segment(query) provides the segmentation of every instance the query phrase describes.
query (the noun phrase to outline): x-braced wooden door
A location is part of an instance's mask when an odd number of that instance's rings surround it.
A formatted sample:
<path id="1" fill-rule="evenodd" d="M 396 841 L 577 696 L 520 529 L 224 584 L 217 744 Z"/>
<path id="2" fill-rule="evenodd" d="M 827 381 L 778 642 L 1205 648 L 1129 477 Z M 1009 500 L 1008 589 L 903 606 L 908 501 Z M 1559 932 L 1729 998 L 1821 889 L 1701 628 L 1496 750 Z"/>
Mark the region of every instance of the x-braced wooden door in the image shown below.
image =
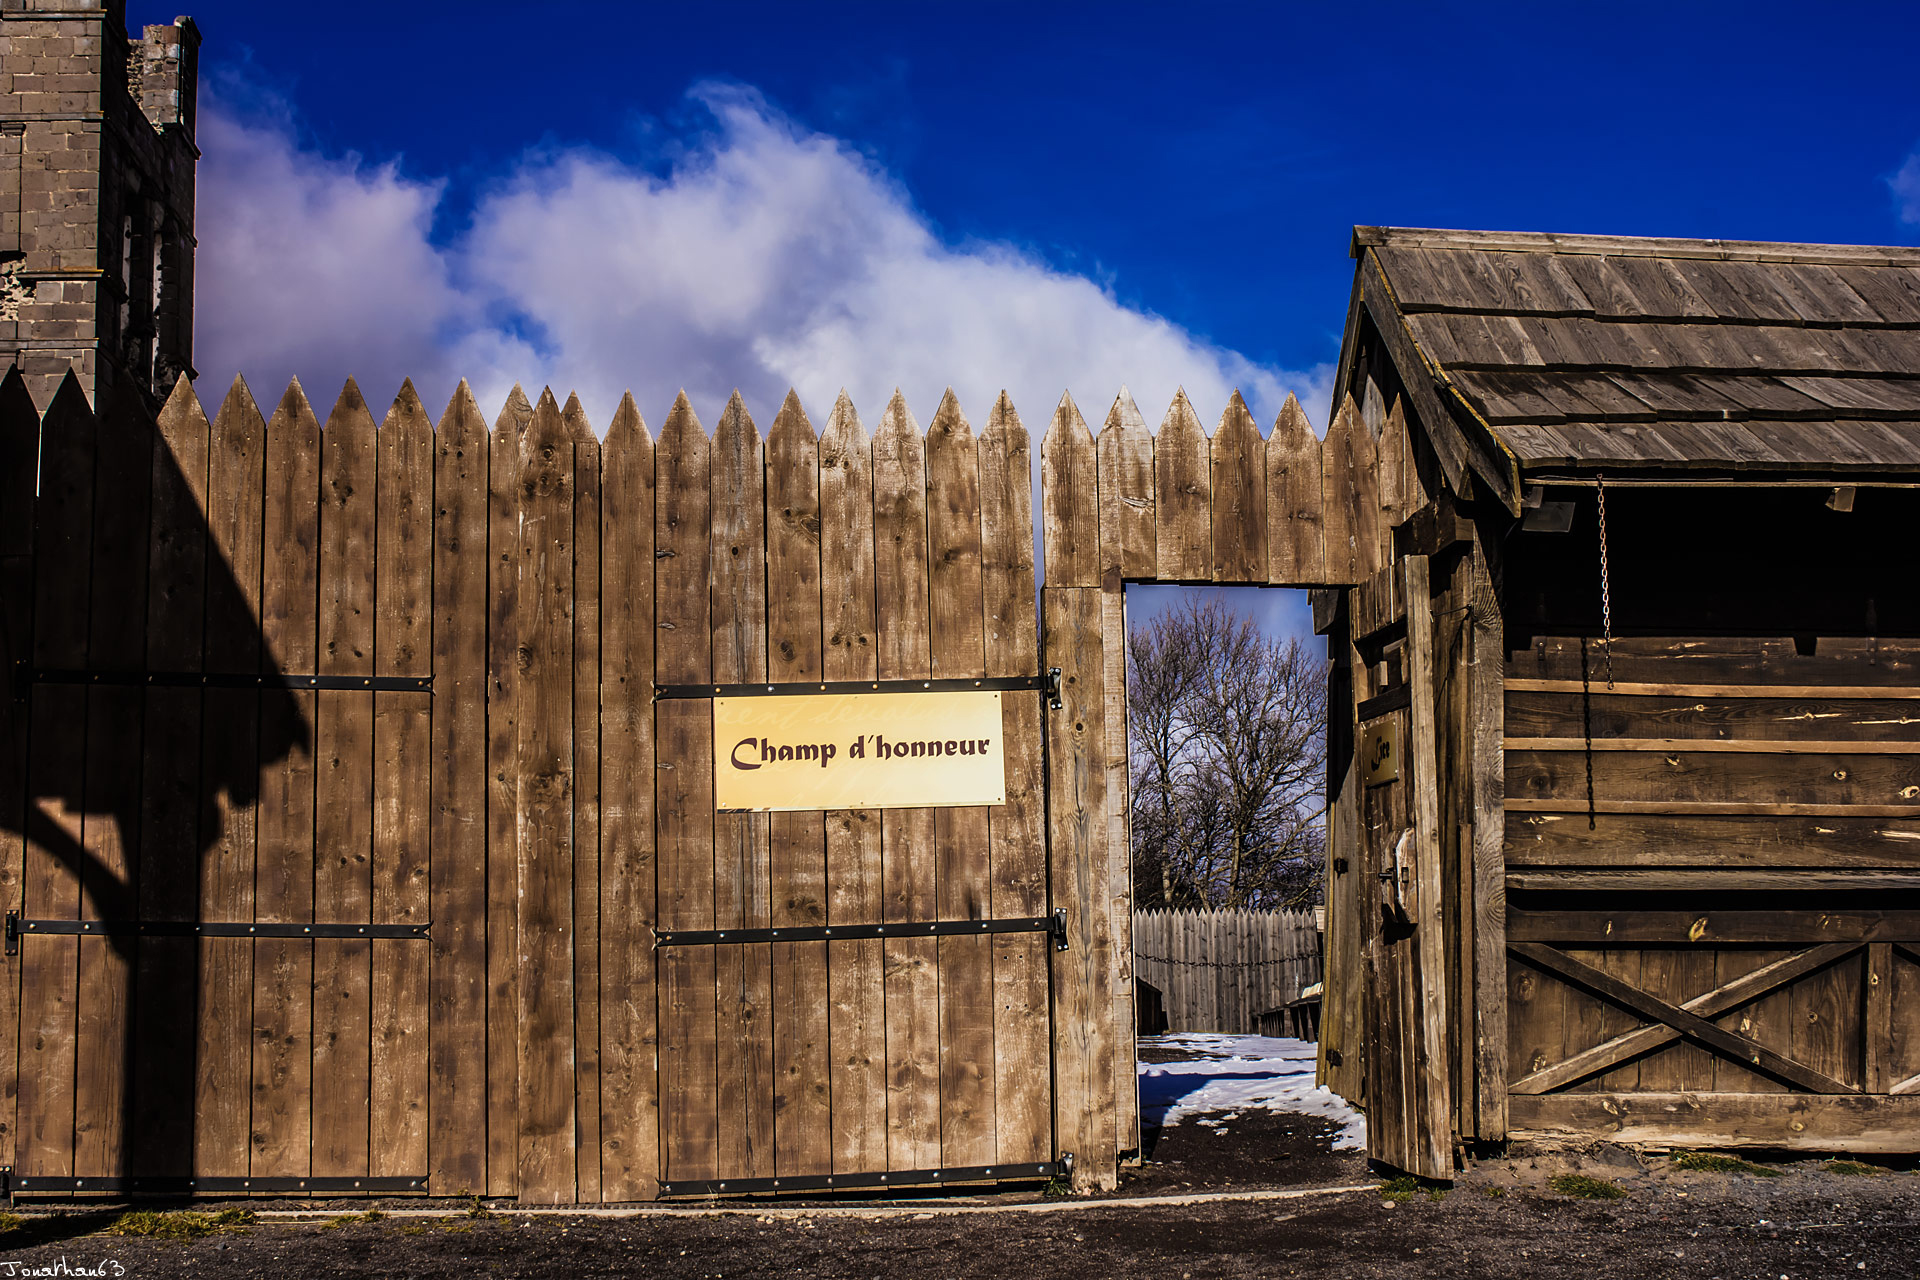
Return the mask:
<path id="1" fill-rule="evenodd" d="M 924 437 L 897 396 L 871 440 L 844 397 L 820 438 L 790 396 L 764 442 L 736 397 L 709 440 L 683 400 L 670 414 L 657 447 L 654 546 L 661 1149 L 663 1196 L 1055 1177 L 1048 962 L 1055 935 L 1048 897 L 1042 737 L 1045 693 L 1039 665 L 1026 448 L 996 425 L 978 440 L 950 396 Z M 944 687 L 1001 690 L 1007 798 L 997 806 L 762 813 L 715 810 L 713 694 L 805 697 L 825 684 L 877 693 Z"/>
<path id="2" fill-rule="evenodd" d="M 1350 592 L 1351 633 L 1359 654 L 1355 779 L 1360 786 L 1358 869 L 1362 877 L 1360 924 L 1364 1017 L 1369 1033 L 1364 1065 L 1369 1157 L 1422 1177 L 1451 1178 L 1450 1116 L 1444 1051 L 1445 977 L 1442 949 L 1439 780 L 1436 767 L 1432 605 L 1426 557 L 1410 556 L 1391 564 Z"/>

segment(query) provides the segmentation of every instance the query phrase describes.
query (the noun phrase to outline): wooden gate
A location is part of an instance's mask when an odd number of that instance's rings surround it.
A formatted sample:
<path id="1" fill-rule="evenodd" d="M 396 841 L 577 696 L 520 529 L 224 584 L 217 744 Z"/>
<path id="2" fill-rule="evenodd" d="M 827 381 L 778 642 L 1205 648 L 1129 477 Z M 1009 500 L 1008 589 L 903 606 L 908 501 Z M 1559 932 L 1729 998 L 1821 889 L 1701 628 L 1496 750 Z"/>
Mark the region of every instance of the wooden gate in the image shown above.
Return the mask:
<path id="1" fill-rule="evenodd" d="M 1026 440 L 1011 412 L 997 412 L 979 439 L 949 394 L 924 436 L 897 395 L 871 439 L 844 396 L 818 440 L 797 399 L 789 396 L 764 444 L 736 397 L 708 442 L 683 400 L 668 419 L 656 453 L 657 801 L 660 824 L 659 1011 L 665 1193 L 851 1187 L 1054 1175 L 1047 970 L 1051 940 L 1043 817 L 1042 714 Z M 784 813 L 715 813 L 711 787 L 712 696 L 849 688 L 867 690 L 1002 688 L 1008 803 L 995 807 Z"/>
<path id="2" fill-rule="evenodd" d="M 0 391 L 0 435 L 5 441 L 7 649 L 13 683 L 3 766 L 8 953 L 18 975 L 18 1078 L 11 1188 L 20 1191 L 424 1191 L 428 1182 L 429 828 L 441 887 L 456 887 L 480 847 L 437 821 L 430 796 L 453 818 L 461 677 L 477 677 L 481 638 L 431 627 L 433 610 L 459 590 L 457 555 L 432 572 L 436 458 L 459 446 L 458 429 L 436 434 L 409 388 L 379 430 L 351 386 L 322 430 L 295 387 L 268 424 L 240 389 L 210 424 L 190 394 L 174 397 L 160 417 L 110 412 L 99 422 L 69 380 L 41 426 L 16 372 Z M 442 511 L 462 511 L 461 484 L 443 468 Z"/>
<path id="3" fill-rule="evenodd" d="M 1358 917 L 1365 1021 L 1371 1032 L 1364 1068 L 1369 1157 L 1422 1177 L 1452 1178 L 1451 1125 L 1445 1055 L 1446 992 L 1443 951 L 1439 776 L 1437 771 L 1433 617 L 1426 556 L 1408 556 L 1383 569 L 1349 593 L 1351 632 L 1358 652 L 1356 756 L 1349 785 L 1358 785 L 1360 912 Z"/>

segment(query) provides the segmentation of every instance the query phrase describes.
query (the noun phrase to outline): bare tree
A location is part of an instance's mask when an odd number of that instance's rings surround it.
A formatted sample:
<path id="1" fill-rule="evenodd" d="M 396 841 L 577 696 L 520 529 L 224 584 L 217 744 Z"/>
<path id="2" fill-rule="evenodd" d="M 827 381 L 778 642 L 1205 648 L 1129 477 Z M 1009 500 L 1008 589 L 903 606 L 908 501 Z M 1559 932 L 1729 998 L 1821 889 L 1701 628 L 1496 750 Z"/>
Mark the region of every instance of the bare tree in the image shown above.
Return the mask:
<path id="1" fill-rule="evenodd" d="M 1322 825 L 1326 721 L 1326 663 L 1294 639 L 1274 640 L 1220 599 L 1193 599 L 1130 635 L 1127 679 L 1132 789 L 1131 823 L 1136 901 L 1143 906 L 1214 908 L 1306 906 L 1318 886 L 1324 846 Z"/>

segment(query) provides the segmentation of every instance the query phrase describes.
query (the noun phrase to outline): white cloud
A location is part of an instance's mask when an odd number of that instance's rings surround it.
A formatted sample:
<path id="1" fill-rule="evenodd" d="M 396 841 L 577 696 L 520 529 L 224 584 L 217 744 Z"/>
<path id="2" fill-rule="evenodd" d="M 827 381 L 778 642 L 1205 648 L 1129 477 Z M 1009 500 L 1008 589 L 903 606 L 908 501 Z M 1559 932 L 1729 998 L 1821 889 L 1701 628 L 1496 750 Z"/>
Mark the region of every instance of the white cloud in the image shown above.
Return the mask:
<path id="1" fill-rule="evenodd" d="M 606 423 L 621 391 L 630 387 L 656 430 L 675 391 L 685 387 L 708 426 L 736 385 L 764 428 L 786 387 L 796 386 L 819 426 L 838 388 L 846 386 L 871 427 L 897 384 L 924 423 L 949 383 L 978 424 L 1003 386 L 1037 432 L 1066 386 L 1096 427 L 1118 385 L 1129 384 L 1151 423 L 1182 384 L 1204 416 L 1217 414 L 1236 385 L 1266 423 L 1292 388 L 1317 420 L 1324 413 L 1329 369 L 1290 375 L 1258 365 L 1151 314 L 1123 306 L 1103 287 L 1003 243 L 945 244 L 897 184 L 849 145 L 798 126 L 747 89 L 706 85 L 694 94 L 716 123 L 661 176 L 585 148 L 530 155 L 477 201 L 470 227 L 446 244 L 429 238 L 441 184 L 405 177 L 395 165 L 326 157 L 298 145 L 283 114 L 243 114 L 218 98 L 203 103 L 197 366 L 218 387 L 240 368 L 266 402 L 297 372 L 322 411 L 347 373 L 358 376 L 370 401 L 382 403 L 407 375 L 435 409 L 464 375 L 490 415 L 514 381 L 577 391 L 595 421 Z"/>
<path id="2" fill-rule="evenodd" d="M 1899 218 L 1905 224 L 1920 225 L 1920 149 L 1908 156 L 1901 169 L 1888 180 L 1899 207 Z"/>

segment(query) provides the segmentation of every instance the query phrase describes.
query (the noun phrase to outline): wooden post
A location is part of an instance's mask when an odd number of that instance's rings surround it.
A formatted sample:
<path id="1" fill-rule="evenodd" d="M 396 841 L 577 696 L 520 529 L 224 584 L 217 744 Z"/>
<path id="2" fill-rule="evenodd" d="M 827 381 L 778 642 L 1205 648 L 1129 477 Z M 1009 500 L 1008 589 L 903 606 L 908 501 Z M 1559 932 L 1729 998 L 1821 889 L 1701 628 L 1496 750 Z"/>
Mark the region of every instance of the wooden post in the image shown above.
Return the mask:
<path id="1" fill-rule="evenodd" d="M 534 409 L 517 383 L 504 403 L 488 441 L 488 503 L 487 912 L 487 1063 L 486 1190 L 489 1195 L 516 1194 L 519 1164 L 519 817 L 518 711 L 520 674 L 518 589 L 525 439 Z"/>
<path id="2" fill-rule="evenodd" d="M 320 611 L 319 672 L 332 675 L 375 675 L 377 430 L 356 384 L 349 379 L 331 411 L 321 436 Z M 365 1176 L 370 1173 L 371 1027 L 371 945 L 365 940 L 327 939 L 315 941 L 314 1061 L 313 1065 L 314 1175 Z M 368 920 L 372 907 L 374 694 L 338 689 L 319 694 L 316 733 L 318 764 L 314 880 L 316 918 L 335 921 Z"/>
<path id="3" fill-rule="evenodd" d="M 789 390 L 769 433 L 765 448 L 767 616 L 767 680 L 776 683 L 818 682 L 823 678 L 823 622 L 820 472 L 814 431 L 796 394 Z M 775 1173 L 780 1177 L 821 1175 L 832 1172 L 828 978 L 828 944 L 823 941 L 773 944 L 771 1026 L 775 1081 Z M 827 882 L 824 814 L 778 813 L 771 815 L 772 927 L 826 925 Z"/>
<path id="4" fill-rule="evenodd" d="M 1046 578 L 1043 592 L 1044 662 L 1061 668 L 1062 708 L 1047 714 L 1049 853 L 1053 906 L 1066 908 L 1069 949 L 1054 956 L 1056 1143 L 1076 1156 L 1074 1183 L 1079 1190 L 1107 1189 L 1115 1184 L 1117 1148 L 1112 1118 L 1112 1000 L 1107 967 L 1112 944 L 1107 851 L 1105 700 L 1098 534 L 1097 469 L 1094 443 L 1071 398 L 1063 398 L 1041 448 Z M 1163 566 L 1173 542 L 1164 519 L 1157 533 Z M 1169 489 L 1164 471 L 1157 487 L 1163 501 Z"/>
<path id="5" fill-rule="evenodd" d="M 880 679 L 925 678 L 930 675 L 926 469 L 922 434 L 897 390 L 873 439 L 874 535 L 876 554 L 876 640 Z M 937 945 L 933 939 L 891 938 L 885 944 L 888 1167 L 894 1169 L 936 1168 L 940 1158 L 940 1035 Z M 881 813 L 883 908 L 886 922 L 931 920 L 937 910 L 933 812 L 920 809 L 888 809 Z"/>
<path id="6" fill-rule="evenodd" d="M 601 557 L 602 476 L 600 443 L 576 396 L 571 393 L 562 411 L 563 424 L 573 447 L 573 526 L 571 718 L 573 771 L 572 808 L 572 947 L 574 1015 L 574 1201 L 588 1203 L 602 1199 L 601 1174 L 601 927 L 604 913 L 601 895 L 601 768 L 600 705 L 602 608 Z"/>
<path id="7" fill-rule="evenodd" d="M 321 432 L 315 415 L 297 381 L 289 384 L 266 426 L 264 448 L 263 566 L 260 620 L 265 670 L 277 659 L 287 673 L 317 671 Z M 311 1099 L 314 942 L 290 939 L 261 939 L 256 945 L 251 1115 L 252 1171 L 259 1176 L 300 1177 L 312 1173 L 313 1123 Z M 312 921 L 314 900 L 316 764 L 312 738 L 319 694 L 290 690 L 281 698 L 261 698 L 260 743 L 286 744 L 284 754 L 263 771 L 257 812 L 256 913 L 261 921 L 284 923 Z"/>
<path id="8" fill-rule="evenodd" d="M 602 467 L 602 657 L 599 688 L 602 735 L 601 920 L 601 1192 L 606 1201 L 654 1199 L 658 1190 L 662 1117 L 658 1090 L 656 968 L 651 928 L 657 923 L 655 833 L 655 750 L 652 688 L 655 644 L 654 591 L 655 445 L 630 394 L 622 397 L 606 439 Z"/>
<path id="9" fill-rule="evenodd" d="M 477 404 L 463 379 L 443 413 L 433 439 L 432 716 L 430 813 L 432 934 L 429 983 L 428 1190 L 441 1195 L 483 1191 L 486 1185 L 486 1118 L 487 1042 L 487 771 L 481 749 L 487 738 L 488 431 Z"/>
<path id="10" fill-rule="evenodd" d="M 994 677 L 1037 674 L 1040 669 L 1035 599 L 1031 450 L 1028 433 L 1003 391 L 979 441 L 983 606 L 986 623 L 985 672 Z M 996 1150 L 1001 1163 L 1040 1162 L 1050 1158 L 1051 1076 L 1030 1066 L 1048 1057 L 1049 940 L 1040 934 L 994 934 L 993 955 Z M 1042 697 L 1012 693 L 1002 698 L 1006 759 L 1007 802 L 989 812 L 991 911 L 995 918 L 1043 915 L 1047 909 Z"/>
<path id="11" fill-rule="evenodd" d="M 877 679 L 873 463 L 869 435 L 844 392 L 838 398 L 819 446 L 821 589 L 824 679 Z M 883 944 L 878 938 L 828 943 L 828 974 L 832 1161 L 835 1172 L 885 1168 L 887 1133 L 887 1062 Z M 883 915 L 881 826 L 877 810 L 842 810 L 826 814 L 827 924 L 880 923 Z"/>
<path id="12" fill-rule="evenodd" d="M 712 663 L 710 577 L 709 442 L 683 393 L 671 407 L 656 448 L 654 549 L 656 637 L 654 680 L 658 683 L 710 683 Z M 717 1176 L 717 1062 L 714 948 L 688 946 L 659 951 L 661 1146 L 663 1179 L 703 1180 Z M 710 707 L 694 700 L 678 699 L 655 703 L 659 928 L 710 929 L 715 927 Z"/>
<path id="13" fill-rule="evenodd" d="M 425 677 L 433 674 L 432 638 L 434 467 L 433 426 L 409 381 L 402 388 L 376 437 L 376 600 L 374 666 L 376 675 Z M 376 1177 L 418 1176 L 428 1169 L 428 1027 L 429 947 L 413 940 L 382 939 L 371 943 L 373 1001 L 370 1112 L 370 1170 Z M 426 925 L 429 920 L 430 813 L 432 797 L 432 697 L 421 693 L 384 691 L 374 694 L 374 744 L 372 922 Z"/>

